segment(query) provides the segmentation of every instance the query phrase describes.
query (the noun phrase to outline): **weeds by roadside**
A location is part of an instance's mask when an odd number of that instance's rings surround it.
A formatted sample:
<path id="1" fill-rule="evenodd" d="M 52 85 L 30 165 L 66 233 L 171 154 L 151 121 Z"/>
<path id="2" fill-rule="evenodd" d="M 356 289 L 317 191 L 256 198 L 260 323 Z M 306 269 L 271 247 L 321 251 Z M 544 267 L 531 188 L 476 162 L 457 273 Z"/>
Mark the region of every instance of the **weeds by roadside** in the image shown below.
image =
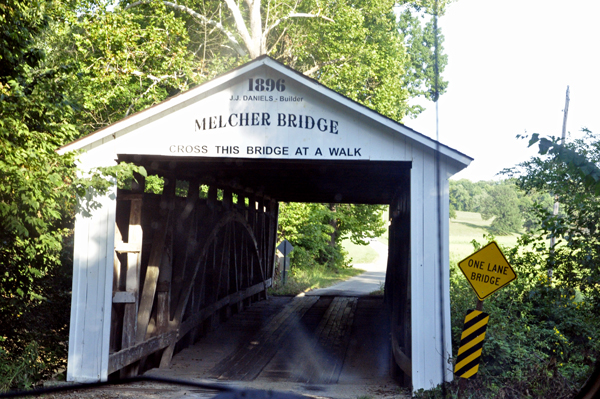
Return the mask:
<path id="1" fill-rule="evenodd" d="M 484 311 L 490 314 L 478 375 L 466 384 L 466 390 L 459 396 L 458 379 L 447 385 L 447 398 L 495 399 L 522 398 L 565 399 L 574 397 L 592 371 L 600 352 L 600 343 L 596 337 L 600 336 L 600 320 L 594 301 L 557 279 L 549 280 L 545 269 L 540 266 L 543 262 L 542 252 L 531 247 L 518 246 L 503 250 L 519 278 L 492 296 L 484 302 Z M 466 310 L 475 306 L 475 295 L 455 263 L 451 261 L 451 306 L 453 353 L 457 353 Z M 421 399 L 442 398 L 441 387 L 433 390 L 416 392 L 415 397 Z"/>
<path id="2" fill-rule="evenodd" d="M 328 287 L 339 282 L 343 281 L 360 274 L 364 272 L 364 270 L 345 267 L 341 268 L 334 268 L 318 265 L 311 268 L 302 269 L 296 268 L 288 272 L 286 284 L 283 284 L 280 273 L 276 273 L 273 286 L 269 290 L 269 295 L 296 295 L 309 290 Z"/>

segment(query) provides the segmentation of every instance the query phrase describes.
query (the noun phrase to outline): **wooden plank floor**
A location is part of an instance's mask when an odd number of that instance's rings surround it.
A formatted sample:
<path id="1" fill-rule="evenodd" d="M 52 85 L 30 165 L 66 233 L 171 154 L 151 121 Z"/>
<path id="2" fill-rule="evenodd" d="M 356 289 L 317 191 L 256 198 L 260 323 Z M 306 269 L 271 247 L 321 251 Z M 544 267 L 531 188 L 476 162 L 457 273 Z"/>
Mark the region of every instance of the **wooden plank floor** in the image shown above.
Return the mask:
<path id="1" fill-rule="evenodd" d="M 235 315 L 217 329 L 203 337 L 194 345 L 175 355 L 170 369 L 152 369 L 147 374 L 184 379 L 214 379 L 222 381 L 243 381 L 318 384 L 335 384 L 342 381 L 350 381 L 386 379 L 388 375 L 389 347 L 383 302 L 382 298 L 330 297 L 277 297 L 254 304 L 243 312 Z"/>

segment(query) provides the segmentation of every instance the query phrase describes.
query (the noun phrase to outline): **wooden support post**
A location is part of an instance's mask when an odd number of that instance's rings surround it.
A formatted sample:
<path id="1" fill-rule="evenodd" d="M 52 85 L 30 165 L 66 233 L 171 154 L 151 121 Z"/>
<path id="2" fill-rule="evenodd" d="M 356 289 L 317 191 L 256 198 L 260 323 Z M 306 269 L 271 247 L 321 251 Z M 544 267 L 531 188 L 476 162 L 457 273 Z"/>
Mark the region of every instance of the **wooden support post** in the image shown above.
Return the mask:
<path id="1" fill-rule="evenodd" d="M 125 285 L 126 291 L 132 294 L 136 301 L 135 303 L 128 303 L 124 304 L 124 310 L 123 327 L 121 345 L 122 349 L 131 347 L 135 345 L 137 325 L 138 298 L 143 234 L 141 224 L 141 218 L 143 198 L 143 181 L 140 177 L 138 185 L 136 183 L 136 194 L 130 195 L 131 205 L 129 223 L 128 238 L 127 269 L 125 279 Z M 138 369 L 133 365 L 121 370 L 121 377 L 129 377 L 137 375 Z"/>
<path id="2" fill-rule="evenodd" d="M 128 244 L 132 247 L 132 251 L 138 251 L 127 253 L 127 270 L 125 278 L 125 289 L 137 297 L 139 286 L 139 278 L 141 258 L 142 235 L 141 220 L 142 196 L 131 200 L 130 220 L 128 238 Z M 135 337 L 137 313 L 138 304 L 136 303 L 125 305 L 125 311 L 122 342 L 122 347 L 125 348 L 135 345 Z"/>
<path id="3" fill-rule="evenodd" d="M 232 192 L 230 189 L 226 189 L 224 190 L 223 191 L 223 206 L 224 206 L 226 210 L 231 210 L 233 205 Z"/>
<path id="4" fill-rule="evenodd" d="M 405 189 L 395 198 L 390 206 L 391 225 L 389 231 L 389 249 L 388 268 L 386 277 L 385 288 L 386 301 L 391 310 L 390 324 L 392 339 L 391 373 L 405 387 L 412 387 L 411 338 L 410 283 L 410 203 L 409 190 Z"/>
<path id="5" fill-rule="evenodd" d="M 249 203 L 248 222 L 251 227 L 254 237 L 257 237 L 256 232 L 257 232 L 256 223 L 257 218 L 256 213 L 256 206 L 257 208 L 256 198 L 252 195 L 249 199 Z M 250 284 L 248 285 L 252 285 L 255 283 L 254 276 L 254 262 L 255 264 L 254 256 L 251 256 L 249 262 L 250 260 L 249 271 L 249 276 Z"/>
<path id="6" fill-rule="evenodd" d="M 121 279 L 121 268 L 122 266 L 117 251 L 114 251 L 114 258 L 113 281 L 113 292 L 118 291 L 120 287 L 119 287 Z M 117 223 L 115 223 L 115 238 L 114 242 L 115 248 L 122 243 L 123 238 Z"/>
<path id="7" fill-rule="evenodd" d="M 209 188 L 207 198 L 207 204 L 210 210 L 213 211 L 216 209 L 217 203 L 217 189 L 215 186 L 211 185 Z"/>
<path id="8" fill-rule="evenodd" d="M 160 264 L 163 258 L 168 226 L 170 222 L 171 211 L 175 194 L 175 184 L 165 184 L 161 201 L 161 206 L 163 213 L 153 238 L 153 243 L 141 296 L 137 322 L 136 343 L 137 345 L 145 340 L 158 282 Z"/>
<path id="9" fill-rule="evenodd" d="M 179 249 L 184 252 L 178 254 L 176 261 L 173 265 L 172 275 L 173 277 L 171 295 L 172 301 L 171 306 L 176 306 L 182 299 L 182 289 L 186 285 L 189 273 L 189 269 L 188 264 L 192 255 L 196 249 L 196 233 L 197 227 L 194 223 L 195 208 L 198 202 L 199 194 L 199 181 L 192 181 L 189 186 L 188 195 L 185 206 L 182 212 L 176 220 L 179 233 L 184 235 L 185 239 L 181 241 L 184 247 Z"/>
<path id="10" fill-rule="evenodd" d="M 167 331 L 169 320 L 169 297 L 171 273 L 171 263 L 172 261 L 170 253 L 171 243 L 169 242 L 168 244 L 168 250 L 163 252 L 157 286 L 157 322 L 156 320 L 157 328 L 157 333 L 161 334 Z M 171 241 L 170 236 L 168 241 L 170 241 Z"/>
<path id="11" fill-rule="evenodd" d="M 271 200 L 270 207 L 270 237 L 269 244 L 270 242 L 269 253 L 269 260 L 267 264 L 267 278 L 274 278 L 275 274 L 276 262 L 276 249 L 277 239 L 278 223 L 279 203 L 274 200 Z"/>

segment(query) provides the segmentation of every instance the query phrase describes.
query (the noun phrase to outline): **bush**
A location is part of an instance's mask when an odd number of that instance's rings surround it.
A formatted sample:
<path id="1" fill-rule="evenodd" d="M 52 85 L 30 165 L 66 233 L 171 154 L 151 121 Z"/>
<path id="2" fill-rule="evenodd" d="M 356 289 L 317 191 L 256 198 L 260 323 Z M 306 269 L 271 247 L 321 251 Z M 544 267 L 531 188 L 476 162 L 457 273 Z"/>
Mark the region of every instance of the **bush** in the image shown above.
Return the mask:
<path id="1" fill-rule="evenodd" d="M 31 388 L 42 376 L 46 367 L 45 363 L 39 358 L 39 347 L 37 342 L 33 341 L 26 346 L 19 356 L 12 356 L 0 347 L 0 392 L 5 392 L 13 388 L 24 389 Z"/>
<path id="2" fill-rule="evenodd" d="M 548 251 L 543 242 L 537 241 L 533 242 L 525 235 L 514 248 L 502 249 L 519 278 L 484 301 L 484 311 L 490 314 L 479 370 L 476 378 L 468 383 L 468 398 L 502 398 L 519 397 L 542 398 L 569 398 L 573 396 L 589 375 L 600 352 L 600 341 L 592 338 L 600 336 L 600 322 L 594 308 L 594 302 L 570 285 L 556 279 L 549 281 L 547 274 Z M 475 307 L 476 297 L 456 263 L 451 262 L 451 305 L 453 353 L 457 354 L 467 309 Z M 420 393 L 417 397 L 428 398 L 439 397 L 441 390 Z M 447 387 L 452 395 L 457 394 L 459 384 L 455 381 Z"/>

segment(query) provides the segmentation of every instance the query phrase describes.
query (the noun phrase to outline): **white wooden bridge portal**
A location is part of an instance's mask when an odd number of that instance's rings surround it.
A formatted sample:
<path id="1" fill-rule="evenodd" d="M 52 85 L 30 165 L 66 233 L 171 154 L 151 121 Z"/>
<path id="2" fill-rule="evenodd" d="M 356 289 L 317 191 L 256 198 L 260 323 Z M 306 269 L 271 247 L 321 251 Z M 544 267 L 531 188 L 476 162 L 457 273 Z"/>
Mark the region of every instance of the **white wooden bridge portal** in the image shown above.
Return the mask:
<path id="1" fill-rule="evenodd" d="M 389 204 L 391 222 L 385 296 L 391 310 L 392 353 L 406 384 L 414 389 L 433 387 L 442 381 L 441 363 L 451 357 L 448 239 L 448 178 L 471 163 L 471 158 L 372 111 L 269 58 L 261 57 L 224 75 L 61 148 L 61 152 L 84 150 L 79 163 L 83 171 L 125 160 L 145 167 L 149 173 L 165 177 L 162 195 L 144 193 L 143 179 L 129 191 L 114 190 L 98 200 L 103 205 L 90 213 L 80 212 L 76 218 L 73 287 L 67 380 L 83 382 L 105 380 L 112 374 L 129 375 L 137 373 L 142 364 L 168 365 L 175 350 L 189 343 L 221 314 L 239 310 L 264 297 L 273 277 L 279 201 L 341 203 Z M 436 155 L 441 173 L 441 211 L 438 221 Z M 188 187 L 184 197 L 175 194 L 178 180 Z M 452 379 L 452 369 L 448 366 L 446 380 Z"/>

